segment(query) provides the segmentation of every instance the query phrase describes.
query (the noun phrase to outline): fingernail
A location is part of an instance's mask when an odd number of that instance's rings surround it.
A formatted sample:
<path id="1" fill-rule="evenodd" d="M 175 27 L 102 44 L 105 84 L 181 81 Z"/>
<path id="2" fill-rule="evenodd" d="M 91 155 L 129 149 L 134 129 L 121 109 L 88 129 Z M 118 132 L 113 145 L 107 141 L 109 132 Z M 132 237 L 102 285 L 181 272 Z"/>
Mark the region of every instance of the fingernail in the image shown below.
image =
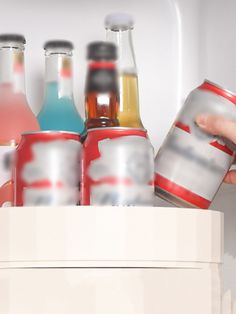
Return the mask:
<path id="1" fill-rule="evenodd" d="M 207 120 L 207 116 L 205 115 L 199 115 L 195 118 L 197 119 L 195 120 L 199 127 L 203 128 L 206 127 Z"/>

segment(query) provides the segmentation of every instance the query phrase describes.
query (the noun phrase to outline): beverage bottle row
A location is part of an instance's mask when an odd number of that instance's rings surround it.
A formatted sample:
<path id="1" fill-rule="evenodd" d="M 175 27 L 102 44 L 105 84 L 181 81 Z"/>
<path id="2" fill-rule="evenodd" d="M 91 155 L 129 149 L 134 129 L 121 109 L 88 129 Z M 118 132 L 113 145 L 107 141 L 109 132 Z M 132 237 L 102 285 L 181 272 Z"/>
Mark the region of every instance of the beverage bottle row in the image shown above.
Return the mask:
<path id="1" fill-rule="evenodd" d="M 70 41 L 60 40 L 49 41 L 44 45 L 45 55 L 45 96 L 41 111 L 36 119 L 27 102 L 25 91 L 24 60 L 24 49 L 26 41 L 23 36 L 15 34 L 8 34 L 0 35 L 0 206 L 11 205 L 13 196 L 12 181 L 12 166 L 13 152 L 20 141 L 22 133 L 42 130 L 65 131 L 86 134 L 86 128 L 118 126 L 136 128 L 143 128 L 139 112 L 138 87 L 138 81 L 132 39 L 133 20 L 129 15 L 114 14 L 107 16 L 105 23 L 107 38 L 107 42 L 95 42 L 88 46 L 88 69 L 85 94 L 85 109 L 86 119 L 85 124 L 74 105 L 72 86 L 72 63 L 73 45 Z M 104 50 L 108 55 L 103 55 Z"/>
<path id="2" fill-rule="evenodd" d="M 132 32 L 134 25 L 132 17 L 125 14 L 111 14 L 106 17 L 105 21 L 106 35 L 107 43 L 96 42 L 88 47 L 88 59 L 90 63 L 87 76 L 85 101 L 86 123 L 86 128 L 117 126 L 135 128 L 144 128 L 141 120 L 139 108 L 138 79 L 132 37 Z M 106 86 L 106 89 L 110 89 L 111 94 L 109 96 L 110 100 L 107 99 L 106 91 L 101 85 L 109 81 L 109 77 L 113 81 L 112 86 Z M 93 82 L 94 77 L 98 77 L 100 87 L 94 89 Z M 117 58 L 117 69 L 116 71 L 114 62 Z M 116 84 L 118 92 L 118 98 L 116 101 Z M 106 44 L 112 42 L 114 46 Z M 118 82 L 115 83 L 116 77 L 118 77 Z"/>

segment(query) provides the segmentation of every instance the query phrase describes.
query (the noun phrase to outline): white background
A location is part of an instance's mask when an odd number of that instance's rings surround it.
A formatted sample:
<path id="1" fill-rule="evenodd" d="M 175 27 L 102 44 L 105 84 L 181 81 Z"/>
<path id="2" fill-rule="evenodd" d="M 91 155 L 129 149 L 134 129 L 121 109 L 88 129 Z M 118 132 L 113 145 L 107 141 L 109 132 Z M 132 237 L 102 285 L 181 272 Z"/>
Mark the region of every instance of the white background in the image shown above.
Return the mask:
<path id="1" fill-rule="evenodd" d="M 186 95 L 206 77 L 236 91 L 236 0 L 118 0 L 50 0 L 10 0 L 6 1 L 0 0 L 0 32 L 19 32 L 24 34 L 27 40 L 26 53 L 27 94 L 29 102 L 35 113 L 39 111 L 43 98 L 44 59 L 42 45 L 47 39 L 68 39 L 73 41 L 75 45 L 74 62 L 75 77 L 74 88 L 76 105 L 83 116 L 83 93 L 86 68 L 85 58 L 86 44 L 91 41 L 105 39 L 105 33 L 103 27 L 103 18 L 107 13 L 118 11 L 131 13 L 135 18 L 136 22 L 134 41 L 139 72 L 140 95 L 141 111 L 144 124 L 148 130 L 154 147 L 158 149 Z M 212 207 L 225 212 L 225 289 L 231 288 L 236 296 L 236 187 L 224 186 L 219 192 Z"/>

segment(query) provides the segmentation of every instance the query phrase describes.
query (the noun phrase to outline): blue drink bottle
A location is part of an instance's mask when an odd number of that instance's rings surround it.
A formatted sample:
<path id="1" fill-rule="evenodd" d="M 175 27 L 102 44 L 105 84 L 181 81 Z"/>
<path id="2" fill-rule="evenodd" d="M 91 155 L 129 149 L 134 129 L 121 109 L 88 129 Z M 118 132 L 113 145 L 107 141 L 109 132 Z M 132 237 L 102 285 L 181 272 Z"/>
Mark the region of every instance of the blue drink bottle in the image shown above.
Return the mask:
<path id="1" fill-rule="evenodd" d="M 44 45 L 46 61 L 46 77 L 45 79 L 46 83 L 44 104 L 38 116 L 39 123 L 42 130 L 54 130 L 75 132 L 82 134 L 85 130 L 85 126 L 83 121 L 74 104 L 72 88 L 72 54 L 73 46 L 71 42 L 62 40 L 58 40 L 56 41 L 49 41 Z"/>

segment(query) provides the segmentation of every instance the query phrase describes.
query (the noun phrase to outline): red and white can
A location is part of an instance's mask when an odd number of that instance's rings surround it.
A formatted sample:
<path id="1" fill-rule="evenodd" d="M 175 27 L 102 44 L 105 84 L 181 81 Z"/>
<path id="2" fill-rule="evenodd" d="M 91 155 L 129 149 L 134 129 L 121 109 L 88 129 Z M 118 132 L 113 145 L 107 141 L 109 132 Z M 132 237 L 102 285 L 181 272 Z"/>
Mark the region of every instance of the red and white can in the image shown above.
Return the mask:
<path id="1" fill-rule="evenodd" d="M 236 96 L 230 92 L 211 82 L 206 80 L 203 84 L 191 92 L 166 138 L 155 159 L 155 191 L 157 195 L 169 201 L 177 206 L 194 207 L 208 209 L 225 176 L 232 164 L 235 154 L 231 146 L 224 139 L 210 135 L 202 131 L 195 123 L 195 119 L 198 114 L 206 114 L 221 115 L 232 120 L 236 120 Z"/>
<path id="2" fill-rule="evenodd" d="M 80 166 L 80 156 L 81 148 L 80 137 L 77 133 L 54 131 L 42 131 L 22 134 L 22 139 L 16 151 L 15 169 L 14 178 L 15 189 L 14 202 L 14 206 L 30 206 L 77 205 L 79 202 L 79 188 Z"/>
<path id="3" fill-rule="evenodd" d="M 141 129 L 137 129 L 117 127 L 109 128 L 90 129 L 83 145 L 82 153 L 81 205 L 100 205 L 123 206 L 152 206 L 154 202 L 154 165 L 153 148 L 148 138 L 146 130 Z"/>

